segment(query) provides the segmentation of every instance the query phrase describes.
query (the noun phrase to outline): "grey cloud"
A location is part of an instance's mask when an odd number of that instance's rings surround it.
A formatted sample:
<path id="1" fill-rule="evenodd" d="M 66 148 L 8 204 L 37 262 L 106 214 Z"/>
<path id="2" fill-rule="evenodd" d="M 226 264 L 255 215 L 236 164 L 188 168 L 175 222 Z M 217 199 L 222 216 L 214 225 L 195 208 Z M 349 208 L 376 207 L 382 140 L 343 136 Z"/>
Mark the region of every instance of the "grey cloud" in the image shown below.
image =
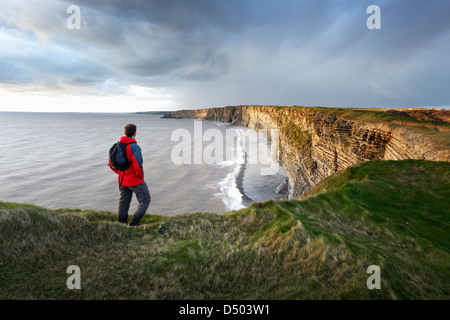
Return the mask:
<path id="1" fill-rule="evenodd" d="M 380 0 L 347 1 L 235 0 L 226 1 L 204 0 L 127 1 L 121 0 L 100 0 L 56 1 L 30 5 L 4 0 L 0 8 L 9 9 L 9 16 L 0 16 L 0 23 L 37 35 L 41 42 L 33 49 L 47 55 L 9 57 L 0 74 L 0 81 L 51 82 L 90 87 L 107 91 L 119 89 L 106 82 L 114 78 L 118 86 L 123 83 L 152 87 L 165 87 L 173 90 L 180 100 L 191 106 L 250 103 L 343 105 L 362 104 L 370 105 L 405 104 L 428 99 L 432 104 L 450 100 L 449 95 L 437 81 L 449 81 L 449 64 L 433 64 L 434 59 L 443 59 L 442 48 L 448 48 L 441 40 L 450 33 L 450 3 L 442 1 Z M 365 27 L 367 7 L 374 3 L 380 5 L 382 12 L 382 30 L 370 31 Z M 66 9 L 69 4 L 79 4 L 82 15 L 82 29 L 76 31 L 65 28 Z M 71 51 L 65 58 L 60 48 L 66 48 Z"/>

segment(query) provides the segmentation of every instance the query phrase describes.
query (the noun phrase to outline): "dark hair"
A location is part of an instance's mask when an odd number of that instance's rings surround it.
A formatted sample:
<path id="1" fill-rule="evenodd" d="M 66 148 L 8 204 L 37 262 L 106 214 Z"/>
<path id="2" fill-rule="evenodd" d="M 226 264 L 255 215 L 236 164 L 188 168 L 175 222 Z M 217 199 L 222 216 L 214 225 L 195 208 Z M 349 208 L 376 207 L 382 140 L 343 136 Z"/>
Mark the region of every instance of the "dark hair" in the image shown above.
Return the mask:
<path id="1" fill-rule="evenodd" d="M 132 124 L 127 124 L 124 128 L 124 132 L 127 137 L 132 137 L 136 132 L 136 125 Z"/>

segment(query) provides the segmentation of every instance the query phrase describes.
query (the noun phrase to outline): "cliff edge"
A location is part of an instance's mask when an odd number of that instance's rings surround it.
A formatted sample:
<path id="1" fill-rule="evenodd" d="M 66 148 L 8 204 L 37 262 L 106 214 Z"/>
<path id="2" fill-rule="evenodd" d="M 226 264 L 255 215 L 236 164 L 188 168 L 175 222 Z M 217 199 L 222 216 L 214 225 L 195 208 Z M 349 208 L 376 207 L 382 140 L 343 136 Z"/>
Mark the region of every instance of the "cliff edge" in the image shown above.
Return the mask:
<path id="1" fill-rule="evenodd" d="M 418 119 L 417 115 L 412 117 L 406 112 L 402 113 L 395 108 L 396 112 L 350 109 L 312 107 L 244 106 L 228 106 L 221 108 L 173 111 L 165 113 L 163 118 L 184 118 L 217 121 L 248 127 L 257 131 L 263 129 L 279 129 L 279 162 L 287 170 L 292 198 L 298 198 L 326 178 L 341 170 L 359 162 L 374 160 L 393 160 L 418 159 L 450 162 L 450 124 L 441 120 L 448 116 L 449 110 L 440 110 L 441 117 L 439 122 L 425 121 Z"/>

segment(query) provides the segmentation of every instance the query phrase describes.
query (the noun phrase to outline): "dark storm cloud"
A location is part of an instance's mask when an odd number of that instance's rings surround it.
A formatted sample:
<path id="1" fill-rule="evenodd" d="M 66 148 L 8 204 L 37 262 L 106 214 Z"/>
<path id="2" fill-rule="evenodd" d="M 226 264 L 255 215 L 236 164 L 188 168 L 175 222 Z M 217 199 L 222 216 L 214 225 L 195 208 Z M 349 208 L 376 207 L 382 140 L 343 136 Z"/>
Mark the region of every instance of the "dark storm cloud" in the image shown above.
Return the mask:
<path id="1" fill-rule="evenodd" d="M 94 86 L 117 92 L 118 88 L 102 84 L 113 78 L 117 83 L 169 88 L 186 107 L 254 103 L 266 104 L 353 105 L 374 106 L 421 103 L 426 104 L 449 104 L 450 97 L 441 82 L 449 82 L 450 66 L 447 57 L 450 29 L 450 2 L 442 1 L 398 0 L 394 1 L 358 0 L 339 1 L 329 0 L 306 1 L 282 0 L 164 0 L 154 1 L 84 0 L 35 2 L 31 1 L 17 2 L 4 0 L 0 6 L 0 30 L 9 31 L 8 47 L 0 49 L 1 63 L 0 82 L 37 82 L 58 87 L 60 83 L 66 82 L 74 86 Z M 366 8 L 372 4 L 380 5 L 382 12 L 382 30 L 371 30 L 366 29 Z M 66 9 L 71 3 L 81 7 L 82 30 L 69 30 L 65 27 Z M 27 47 L 27 54 L 18 47 Z"/>

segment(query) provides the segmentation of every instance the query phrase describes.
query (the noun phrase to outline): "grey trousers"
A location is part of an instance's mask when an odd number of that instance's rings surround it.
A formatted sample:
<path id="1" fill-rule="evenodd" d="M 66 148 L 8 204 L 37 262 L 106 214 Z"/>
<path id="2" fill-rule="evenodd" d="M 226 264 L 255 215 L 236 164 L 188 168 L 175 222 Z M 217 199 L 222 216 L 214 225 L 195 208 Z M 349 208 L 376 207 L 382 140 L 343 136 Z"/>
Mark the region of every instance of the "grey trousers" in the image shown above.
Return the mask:
<path id="1" fill-rule="evenodd" d="M 137 226 L 142 218 L 144 216 L 151 201 L 150 193 L 146 181 L 136 186 L 130 187 L 119 186 L 119 200 L 118 217 L 118 221 L 122 223 L 127 223 L 128 216 L 128 212 L 130 205 L 133 193 L 133 191 L 136 195 L 139 205 L 131 220 L 129 224 L 131 226 Z"/>

